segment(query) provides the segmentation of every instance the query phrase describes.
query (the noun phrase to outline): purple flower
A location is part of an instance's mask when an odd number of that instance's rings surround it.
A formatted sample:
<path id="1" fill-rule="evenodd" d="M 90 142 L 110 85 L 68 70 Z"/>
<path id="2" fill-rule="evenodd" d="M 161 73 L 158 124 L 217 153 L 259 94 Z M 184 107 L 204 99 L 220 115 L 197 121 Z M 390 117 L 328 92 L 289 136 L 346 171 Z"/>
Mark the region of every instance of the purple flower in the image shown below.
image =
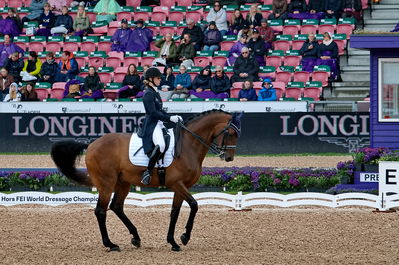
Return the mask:
<path id="1" fill-rule="evenodd" d="M 273 181 L 274 186 L 275 185 L 277 185 L 281 184 L 281 179 L 277 178 L 276 177 Z"/>

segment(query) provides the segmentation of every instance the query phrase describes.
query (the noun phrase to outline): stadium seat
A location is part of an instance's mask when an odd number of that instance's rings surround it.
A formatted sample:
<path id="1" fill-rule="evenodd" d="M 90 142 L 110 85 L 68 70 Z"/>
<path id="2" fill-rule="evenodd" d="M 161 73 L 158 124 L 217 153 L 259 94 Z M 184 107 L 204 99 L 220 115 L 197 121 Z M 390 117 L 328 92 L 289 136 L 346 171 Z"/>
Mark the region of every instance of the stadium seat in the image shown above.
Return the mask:
<path id="1" fill-rule="evenodd" d="M 93 52 L 96 50 L 97 46 L 97 42 L 91 41 L 83 41 L 80 45 L 80 50 L 83 51 L 87 51 L 88 53 Z"/>
<path id="2" fill-rule="evenodd" d="M 98 51 L 105 51 L 107 53 L 111 51 L 111 47 L 112 43 L 107 41 L 100 41 L 99 43 L 98 41 L 97 47 Z"/>
<path id="3" fill-rule="evenodd" d="M 25 1 L 22 0 L 8 0 L 7 6 L 10 8 L 16 8 L 21 7 L 23 6 L 23 2 Z"/>
<path id="4" fill-rule="evenodd" d="M 30 42 L 28 47 L 29 51 L 33 51 L 37 53 L 42 52 L 40 51 L 44 51 L 44 47 L 45 47 L 44 43 L 40 42 L 36 42 L 36 41 L 34 42 Z"/>
<path id="5" fill-rule="evenodd" d="M 101 83 L 110 83 L 112 80 L 112 75 L 111 73 L 103 72 L 98 72 L 98 73 Z"/>
<path id="6" fill-rule="evenodd" d="M 47 38 L 49 39 L 48 40 L 45 47 L 46 51 L 51 51 L 55 53 L 61 51 L 61 50 L 63 46 L 63 39 L 65 39 L 61 36 L 51 36 Z"/>
<path id="7" fill-rule="evenodd" d="M 77 52 L 73 52 L 75 59 L 80 67 L 84 67 L 88 62 L 88 54 L 90 54 L 86 51 L 75 51 Z"/>
<path id="8" fill-rule="evenodd" d="M 305 83 L 309 81 L 310 79 L 311 74 L 309 72 L 303 71 L 296 71 L 295 73 L 294 71 L 293 78 L 294 82 L 301 82 Z"/>
<path id="9" fill-rule="evenodd" d="M 123 80 L 127 72 L 128 66 L 124 67 L 119 67 L 115 69 L 114 76 L 114 82 L 121 83 L 122 83 Z"/>
<path id="10" fill-rule="evenodd" d="M 311 33 L 316 34 L 316 32 L 317 32 L 319 28 L 318 29 L 318 25 L 302 25 L 300 30 L 301 34 L 309 34 Z"/>
<path id="11" fill-rule="evenodd" d="M 239 92 L 241 89 L 241 87 L 232 87 L 230 90 L 230 97 L 233 98 L 238 98 Z M 239 83 L 241 83 L 240 81 Z"/>
<path id="12" fill-rule="evenodd" d="M 54 85 L 53 87 L 50 91 L 50 97 L 54 99 L 62 100 L 65 89 L 63 88 L 54 88 Z M 65 87 L 65 84 L 64 85 Z"/>
<path id="13" fill-rule="evenodd" d="M 66 82 L 55 82 L 54 84 L 53 82 L 52 89 L 64 89 L 66 84 Z"/>
<path id="14" fill-rule="evenodd" d="M 285 91 L 285 87 L 286 87 L 285 83 L 281 82 L 272 82 L 272 84 L 274 88 L 276 91 L 277 100 L 278 100 L 284 96 Z"/>
<path id="15" fill-rule="evenodd" d="M 303 92 L 303 88 L 299 87 L 287 86 L 285 90 L 285 97 L 291 98 L 295 98 L 293 99 L 298 100 L 300 98 L 301 98 Z"/>
<path id="16" fill-rule="evenodd" d="M 123 19 L 125 19 L 129 21 L 132 19 L 132 14 L 133 14 L 132 12 L 125 11 L 117 13 L 117 21 L 110 21 L 113 22 L 118 22 L 118 23 Z"/>
<path id="17" fill-rule="evenodd" d="M 78 51 L 80 46 L 81 40 L 81 38 L 77 36 L 67 36 L 65 39 L 63 46 L 63 51 L 70 51 L 70 52 L 74 51 Z"/>
<path id="18" fill-rule="evenodd" d="M 322 65 L 320 66 L 316 66 L 315 65 L 314 70 L 311 75 L 312 77 L 312 81 L 317 81 L 321 82 L 323 87 L 329 86 L 328 85 L 328 79 L 330 75 L 330 70 L 329 66 L 326 66 Z"/>
<path id="19" fill-rule="evenodd" d="M 277 71 L 275 75 L 275 81 L 278 82 L 282 82 L 286 84 L 291 81 L 292 77 L 292 73 L 283 71 Z"/>
<path id="20" fill-rule="evenodd" d="M 319 32 L 320 34 L 324 34 L 326 32 L 334 33 L 334 30 L 335 32 L 337 22 L 336 19 L 321 19 L 320 22 L 319 28 Z"/>
<path id="21" fill-rule="evenodd" d="M 285 20 L 283 28 L 283 32 L 281 33 L 284 35 L 289 35 L 293 36 L 298 34 L 300 30 L 301 26 L 300 25 L 300 20 L 292 19 L 287 19 L 289 20 Z"/>
<path id="22" fill-rule="evenodd" d="M 161 12 L 157 11 L 159 12 L 152 12 L 151 17 L 151 21 L 155 21 L 160 22 L 166 21 L 167 17 L 167 14 L 163 13 L 165 12 Z"/>
<path id="23" fill-rule="evenodd" d="M 227 57 L 221 56 L 214 56 L 216 57 L 212 57 L 212 65 L 217 66 L 223 66 L 225 65 L 227 61 Z"/>
<path id="24" fill-rule="evenodd" d="M 142 0 L 126 0 L 126 5 L 129 6 L 134 6 L 132 7 L 137 8 L 139 5 L 140 7 L 141 1 Z"/>
<path id="25" fill-rule="evenodd" d="M 346 38 L 349 39 L 351 34 L 352 34 L 353 30 L 353 26 L 349 24 L 338 24 L 336 29 L 336 33 L 339 34 L 346 34 Z"/>
<path id="26" fill-rule="evenodd" d="M 210 65 L 211 59 L 209 57 L 201 56 L 197 56 L 195 57 L 194 58 L 194 65 L 197 66 L 201 67 L 205 67 L 209 65 Z"/>
<path id="27" fill-rule="evenodd" d="M 202 17 L 202 14 L 200 12 L 196 11 L 188 11 L 185 16 L 186 20 L 189 19 L 191 19 L 196 23 L 200 21 Z"/>
<path id="28" fill-rule="evenodd" d="M 276 56 L 272 55 L 271 56 L 267 56 L 266 59 L 266 65 L 268 66 L 272 66 L 276 68 L 277 68 L 282 65 L 283 59 L 284 58 L 280 56 Z"/>
<path id="29" fill-rule="evenodd" d="M 172 8 L 170 7 L 175 6 L 175 0 L 161 0 L 160 3 L 161 6 L 165 6 L 169 8 Z"/>
<path id="30" fill-rule="evenodd" d="M 281 50 L 285 51 L 290 50 L 292 40 L 292 36 L 290 35 L 278 35 L 273 43 L 274 49 L 277 50 Z"/>
<path id="31" fill-rule="evenodd" d="M 284 65 L 287 66 L 291 66 L 295 67 L 299 65 L 300 65 L 301 57 L 302 56 L 292 55 L 286 55 L 284 58 Z"/>
<path id="32" fill-rule="evenodd" d="M 117 68 L 121 66 L 121 64 L 122 60 L 118 57 L 110 57 L 106 58 L 106 67 L 112 67 L 116 69 Z"/>
<path id="33" fill-rule="evenodd" d="M 139 57 L 125 57 L 123 61 L 123 66 L 127 67 L 128 66 L 131 64 L 133 64 L 137 66 L 140 65 L 141 61 L 141 58 Z"/>
<path id="34" fill-rule="evenodd" d="M 180 22 L 184 20 L 185 13 L 179 12 L 170 12 L 168 17 L 169 19 L 169 21 L 175 21 Z"/>
<path id="35" fill-rule="evenodd" d="M 97 68 L 102 67 L 104 64 L 106 56 L 106 53 L 103 51 L 97 51 L 95 52 L 91 52 L 89 58 L 88 57 L 88 62 L 89 66 L 93 66 Z"/>
<path id="36" fill-rule="evenodd" d="M 275 79 L 275 75 L 276 67 L 272 66 L 261 66 L 260 69 L 259 73 L 259 77 L 264 78 L 270 78 L 274 80 Z"/>
<path id="37" fill-rule="evenodd" d="M 221 44 L 221 50 L 230 50 L 235 43 L 237 41 L 222 41 Z"/>
<path id="38" fill-rule="evenodd" d="M 160 27 L 160 28 L 159 32 L 161 36 L 164 36 L 169 33 L 173 35 L 174 35 L 176 31 L 176 27 Z"/>
<path id="39" fill-rule="evenodd" d="M 303 97 L 310 98 L 311 98 L 316 101 L 319 101 L 322 93 L 322 87 L 321 82 L 308 82 L 305 87 L 303 91 Z"/>
<path id="40" fill-rule="evenodd" d="M 42 99 L 47 99 L 49 94 L 49 91 L 47 91 L 51 88 L 51 84 L 50 83 L 42 82 L 37 82 L 35 85 L 35 90 L 37 94 L 39 100 L 42 101 L 44 100 Z"/>
<path id="41" fill-rule="evenodd" d="M 177 0 L 177 5 L 180 6 L 192 6 L 192 0 Z"/>

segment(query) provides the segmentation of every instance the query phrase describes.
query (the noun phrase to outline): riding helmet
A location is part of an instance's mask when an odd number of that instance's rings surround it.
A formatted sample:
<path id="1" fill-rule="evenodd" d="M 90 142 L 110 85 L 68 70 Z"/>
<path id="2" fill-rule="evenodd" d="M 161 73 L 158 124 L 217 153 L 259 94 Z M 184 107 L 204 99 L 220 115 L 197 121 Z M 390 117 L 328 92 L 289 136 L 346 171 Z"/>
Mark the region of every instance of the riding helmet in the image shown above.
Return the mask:
<path id="1" fill-rule="evenodd" d="M 159 69 L 155 67 L 152 67 L 148 69 L 147 70 L 145 73 L 145 80 L 150 80 L 150 78 L 158 77 L 162 77 L 162 75 Z"/>

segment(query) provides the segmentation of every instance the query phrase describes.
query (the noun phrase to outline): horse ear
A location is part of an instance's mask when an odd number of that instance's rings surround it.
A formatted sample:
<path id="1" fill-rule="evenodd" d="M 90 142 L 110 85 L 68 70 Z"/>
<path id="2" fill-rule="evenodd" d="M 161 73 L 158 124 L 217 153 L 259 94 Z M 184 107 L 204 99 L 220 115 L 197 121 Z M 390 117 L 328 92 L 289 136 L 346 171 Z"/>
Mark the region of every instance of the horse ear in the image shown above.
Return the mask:
<path id="1" fill-rule="evenodd" d="M 239 121 L 240 121 L 244 113 L 243 111 L 239 113 L 234 113 L 233 115 L 233 119 Z"/>

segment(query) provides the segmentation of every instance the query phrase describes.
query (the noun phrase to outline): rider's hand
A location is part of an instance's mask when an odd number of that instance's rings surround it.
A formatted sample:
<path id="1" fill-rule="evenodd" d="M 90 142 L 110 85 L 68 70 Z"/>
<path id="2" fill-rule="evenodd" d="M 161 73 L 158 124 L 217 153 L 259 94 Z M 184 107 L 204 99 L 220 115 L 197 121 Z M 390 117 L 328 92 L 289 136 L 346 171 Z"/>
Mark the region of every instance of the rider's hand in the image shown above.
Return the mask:
<path id="1" fill-rule="evenodd" d="M 170 117 L 170 121 L 176 123 L 180 121 L 183 121 L 182 117 L 178 115 L 174 115 Z"/>

